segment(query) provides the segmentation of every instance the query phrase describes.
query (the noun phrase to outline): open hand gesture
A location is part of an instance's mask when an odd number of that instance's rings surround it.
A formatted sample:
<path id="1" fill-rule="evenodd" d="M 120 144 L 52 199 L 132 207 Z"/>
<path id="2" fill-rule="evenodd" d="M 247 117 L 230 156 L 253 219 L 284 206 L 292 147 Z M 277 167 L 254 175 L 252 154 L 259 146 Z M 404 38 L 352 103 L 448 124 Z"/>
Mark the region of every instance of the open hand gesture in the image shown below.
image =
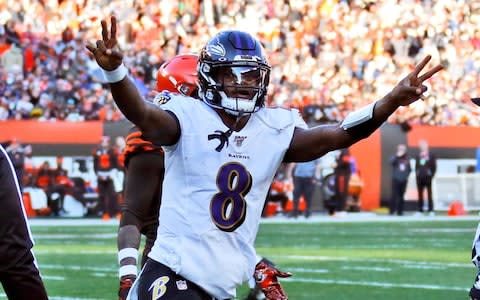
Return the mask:
<path id="1" fill-rule="evenodd" d="M 110 33 L 108 29 L 106 21 L 104 20 L 101 21 L 102 31 L 102 40 L 97 40 L 96 47 L 90 43 L 85 46 L 94 56 L 99 66 L 103 69 L 107 71 L 111 71 L 115 69 L 122 63 L 123 55 L 119 50 L 116 36 L 117 28 L 116 18 L 112 15 L 111 20 Z"/>
<path id="2" fill-rule="evenodd" d="M 440 64 L 432 68 L 419 77 L 419 74 L 431 59 L 431 55 L 427 55 L 420 63 L 415 66 L 414 70 L 397 84 L 392 91 L 391 95 L 397 102 L 401 106 L 406 106 L 416 101 L 422 97 L 423 93 L 427 91 L 427 87 L 423 83 L 444 68 Z"/>

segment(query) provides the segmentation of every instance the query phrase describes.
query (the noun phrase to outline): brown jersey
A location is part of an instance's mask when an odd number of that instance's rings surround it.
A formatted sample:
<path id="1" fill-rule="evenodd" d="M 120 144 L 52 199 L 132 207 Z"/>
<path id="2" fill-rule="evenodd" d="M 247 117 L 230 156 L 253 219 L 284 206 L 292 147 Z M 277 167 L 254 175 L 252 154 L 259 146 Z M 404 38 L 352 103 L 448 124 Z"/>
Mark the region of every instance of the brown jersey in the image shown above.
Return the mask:
<path id="1" fill-rule="evenodd" d="M 125 166 L 128 166 L 128 162 L 129 158 L 138 153 L 143 153 L 147 152 L 152 153 L 158 153 L 159 155 L 163 155 L 163 150 L 161 146 L 155 145 L 151 142 L 144 139 L 141 131 L 137 127 L 133 127 L 130 131 L 126 138 L 126 144 L 125 148 L 123 152 Z"/>

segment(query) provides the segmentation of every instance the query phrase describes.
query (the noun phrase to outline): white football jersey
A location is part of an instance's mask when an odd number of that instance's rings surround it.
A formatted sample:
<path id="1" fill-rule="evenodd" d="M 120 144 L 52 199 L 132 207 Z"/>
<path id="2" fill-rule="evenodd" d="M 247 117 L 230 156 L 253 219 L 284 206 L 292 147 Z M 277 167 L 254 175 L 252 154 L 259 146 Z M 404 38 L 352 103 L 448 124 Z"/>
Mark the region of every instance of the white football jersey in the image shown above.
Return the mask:
<path id="1" fill-rule="evenodd" d="M 163 109 L 173 112 L 178 119 L 181 129 L 180 139 L 175 145 L 165 147 L 165 172 L 157 238 L 148 257 L 169 267 L 177 273 L 200 286 L 214 297 L 222 299 L 235 297 L 237 286 L 252 277 L 257 259 L 254 244 L 265 199 L 275 173 L 282 161 L 292 139 L 295 127 L 307 127 L 297 110 L 289 110 L 281 108 L 263 108 L 252 115 L 244 128 L 239 132 L 233 132 L 228 139 L 222 133 L 228 130 L 217 113 L 210 107 L 201 101 L 179 95 L 170 94 L 171 100 L 162 106 Z"/>

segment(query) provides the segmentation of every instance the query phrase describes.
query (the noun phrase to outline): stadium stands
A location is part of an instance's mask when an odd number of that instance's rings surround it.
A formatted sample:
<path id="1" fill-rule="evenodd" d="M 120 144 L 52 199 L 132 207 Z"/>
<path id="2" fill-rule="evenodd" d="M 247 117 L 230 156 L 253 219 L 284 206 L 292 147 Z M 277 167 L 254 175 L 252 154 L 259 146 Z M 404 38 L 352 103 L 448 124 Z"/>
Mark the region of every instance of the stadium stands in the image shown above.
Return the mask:
<path id="1" fill-rule="evenodd" d="M 83 48 L 85 41 L 94 41 L 93 25 L 112 11 L 116 13 L 128 33 L 119 39 L 127 54 L 125 61 L 141 90 L 146 94 L 151 87 L 155 70 L 164 59 L 180 52 L 196 52 L 209 35 L 227 27 L 237 27 L 254 33 L 260 37 L 267 50 L 277 77 L 272 78 L 269 100 L 273 104 L 309 108 L 316 120 L 339 120 L 345 113 L 377 98 L 392 86 L 398 75 L 407 71 L 418 57 L 428 53 L 434 56 L 433 63 L 442 62 L 448 69 L 431 82 L 436 92 L 414 106 L 401 110 L 389 121 L 444 125 L 479 125 L 478 111 L 468 100 L 471 96 L 480 94 L 479 74 L 480 48 L 480 8 L 476 1 L 386 1 L 303 1 L 215 1 L 210 6 L 200 0 L 191 0 L 178 2 L 169 0 L 151 1 L 94 0 L 90 1 L 25 1 L 5 0 L 0 5 L 0 62 L 0 120 L 36 118 L 42 120 L 56 119 L 73 121 L 100 120 L 114 121 L 122 118 L 102 84 L 103 79 L 96 64 Z"/>

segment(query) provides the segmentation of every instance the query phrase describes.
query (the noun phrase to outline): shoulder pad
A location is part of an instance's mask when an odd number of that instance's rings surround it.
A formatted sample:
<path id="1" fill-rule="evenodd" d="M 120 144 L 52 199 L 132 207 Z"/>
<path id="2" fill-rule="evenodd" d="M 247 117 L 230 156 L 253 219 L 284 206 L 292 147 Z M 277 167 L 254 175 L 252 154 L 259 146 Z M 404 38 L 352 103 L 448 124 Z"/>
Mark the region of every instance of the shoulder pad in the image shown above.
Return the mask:
<path id="1" fill-rule="evenodd" d="M 261 121 L 269 127 L 274 129 L 281 130 L 285 129 L 290 126 L 293 126 L 296 122 L 295 116 L 299 114 L 298 110 L 294 109 L 290 109 L 281 107 L 271 107 L 267 108 L 261 109 L 257 112 L 253 114 L 258 117 Z"/>
<path id="2" fill-rule="evenodd" d="M 172 92 L 166 91 L 162 91 L 161 93 L 157 94 L 153 100 L 154 105 L 162 106 L 168 103 L 183 101 L 186 99 L 191 99 L 191 97 L 183 95 L 179 93 Z"/>
<path id="3" fill-rule="evenodd" d="M 160 106 L 167 103 L 167 102 L 171 100 L 171 93 L 168 91 L 163 91 L 159 93 L 154 97 L 153 102 L 156 105 Z"/>

